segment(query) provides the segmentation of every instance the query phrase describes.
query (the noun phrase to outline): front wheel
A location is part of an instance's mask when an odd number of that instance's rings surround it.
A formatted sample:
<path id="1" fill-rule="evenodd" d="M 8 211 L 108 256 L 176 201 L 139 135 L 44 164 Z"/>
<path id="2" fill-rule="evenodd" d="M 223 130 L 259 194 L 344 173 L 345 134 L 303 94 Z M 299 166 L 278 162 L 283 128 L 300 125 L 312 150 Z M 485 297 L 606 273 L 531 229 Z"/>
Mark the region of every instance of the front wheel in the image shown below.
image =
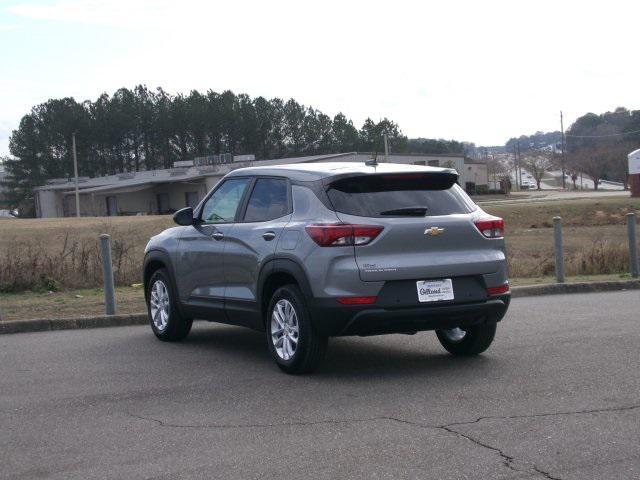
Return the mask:
<path id="1" fill-rule="evenodd" d="M 179 341 L 185 338 L 190 332 L 192 325 L 192 319 L 187 319 L 181 316 L 176 304 L 176 296 L 173 292 L 168 272 L 164 269 L 159 269 L 153 273 L 148 285 L 147 298 L 148 313 L 151 327 L 157 338 L 164 341 Z"/>
<path id="2" fill-rule="evenodd" d="M 315 370 L 323 359 L 326 349 L 328 340 L 314 329 L 302 294 L 296 285 L 287 285 L 276 290 L 272 297 L 267 312 L 266 325 L 266 333 L 269 351 L 280 369 L 289 374 L 309 373 Z"/>
<path id="3" fill-rule="evenodd" d="M 477 355 L 487 350 L 493 341 L 496 330 L 496 321 L 488 321 L 481 324 L 463 328 L 457 327 L 450 329 L 446 329 L 436 330 L 437 337 L 444 348 L 453 355 L 462 356 L 468 356 Z"/>

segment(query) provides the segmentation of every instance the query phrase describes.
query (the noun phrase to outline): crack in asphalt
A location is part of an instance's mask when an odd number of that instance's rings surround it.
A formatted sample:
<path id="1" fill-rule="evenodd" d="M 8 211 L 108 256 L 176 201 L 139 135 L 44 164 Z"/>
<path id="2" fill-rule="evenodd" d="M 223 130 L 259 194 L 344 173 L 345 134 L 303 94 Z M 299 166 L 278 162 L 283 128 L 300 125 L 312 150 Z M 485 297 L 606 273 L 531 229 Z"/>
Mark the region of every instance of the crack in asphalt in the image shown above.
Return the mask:
<path id="1" fill-rule="evenodd" d="M 523 471 L 515 467 L 514 462 L 514 457 L 508 455 L 498 448 L 482 442 L 481 441 L 470 436 L 457 431 L 446 425 L 444 426 L 439 426 L 434 428 L 441 429 L 473 443 L 479 446 L 492 451 L 498 454 L 502 458 L 502 462 L 504 466 L 514 471 L 522 473 Z"/>
<path id="2" fill-rule="evenodd" d="M 197 425 L 181 424 L 175 424 L 167 422 L 151 417 L 139 415 L 127 412 L 129 416 L 142 420 L 154 422 L 163 427 L 193 429 L 238 429 L 261 428 L 283 427 L 292 426 L 309 426 L 327 424 L 343 424 L 368 422 L 382 420 L 398 421 L 404 423 L 413 423 L 390 417 L 376 417 L 356 419 L 332 420 L 307 421 L 291 422 L 269 423 L 237 424 L 201 424 Z M 416 424 L 417 426 L 428 427 L 427 425 L 422 425 Z"/>
<path id="3" fill-rule="evenodd" d="M 474 424 L 486 420 L 503 420 L 537 418 L 553 416 L 558 416 L 614 412 L 634 410 L 640 408 L 640 405 L 630 405 L 632 406 L 615 407 L 585 410 L 520 415 L 500 416 L 481 416 L 474 420 L 462 422 L 454 422 L 441 425 L 426 424 L 396 417 L 386 416 L 382 416 L 348 419 L 333 419 L 313 421 L 282 422 L 276 423 L 230 424 L 201 424 L 195 425 L 170 423 L 153 417 L 140 415 L 129 412 L 125 412 L 130 416 L 142 420 L 154 422 L 163 427 L 176 428 L 191 428 L 196 429 L 207 428 L 216 429 L 268 428 L 275 427 L 298 426 L 309 426 L 325 424 L 334 424 L 357 423 L 376 421 L 393 421 L 398 423 L 402 423 L 424 428 L 443 429 L 451 429 L 456 426 L 461 426 Z"/>
<path id="4" fill-rule="evenodd" d="M 588 414 L 628 411 L 640 408 L 640 404 L 628 406 L 583 410 L 507 416 L 483 416 L 471 421 L 450 423 L 442 425 L 431 425 L 391 416 L 381 416 L 347 419 L 332 419 L 328 420 L 268 423 L 240 424 L 207 424 L 195 425 L 170 423 L 156 418 L 126 412 L 129 416 L 140 420 L 153 422 L 162 427 L 193 429 L 239 429 L 285 427 L 290 426 L 305 426 L 360 423 L 380 421 L 389 421 L 417 427 L 444 431 L 466 440 L 476 445 L 499 455 L 505 467 L 515 472 L 533 475 L 539 474 L 550 480 L 563 480 L 559 477 L 555 476 L 530 462 L 521 462 L 526 469 L 518 468 L 518 461 L 512 456 L 506 454 L 503 450 L 454 429 L 454 427 L 475 424 L 485 420 L 505 420 Z"/>
<path id="5" fill-rule="evenodd" d="M 586 410 L 569 411 L 546 413 L 504 416 L 481 416 L 474 420 L 470 421 L 450 423 L 444 426 L 452 427 L 450 426 L 458 426 L 474 424 L 484 420 L 503 420 L 518 419 L 537 418 L 555 416 L 561 416 L 583 414 L 602 413 L 624 411 L 639 409 L 640 405 L 631 405 L 631 406 L 603 408 Z"/>
<path id="6" fill-rule="evenodd" d="M 545 471 L 544 471 L 535 465 L 533 465 L 533 469 L 537 472 L 541 474 L 547 478 L 551 480 L 563 480 L 559 477 L 557 477 L 550 474 L 549 472 Z"/>

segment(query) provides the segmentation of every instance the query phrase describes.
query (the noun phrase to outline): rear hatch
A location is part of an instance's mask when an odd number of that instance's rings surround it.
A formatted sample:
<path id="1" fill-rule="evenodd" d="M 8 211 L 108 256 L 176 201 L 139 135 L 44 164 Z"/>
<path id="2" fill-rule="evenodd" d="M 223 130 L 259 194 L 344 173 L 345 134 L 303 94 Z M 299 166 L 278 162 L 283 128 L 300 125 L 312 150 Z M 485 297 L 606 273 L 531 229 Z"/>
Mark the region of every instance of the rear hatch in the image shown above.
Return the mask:
<path id="1" fill-rule="evenodd" d="M 474 224 L 479 218 L 487 217 L 455 182 L 458 176 L 448 171 L 431 172 L 378 174 L 366 174 L 337 179 L 328 185 L 327 194 L 341 222 L 358 225 L 378 225 L 384 228 L 370 243 L 353 246 L 361 280 L 366 281 L 423 280 L 491 274 L 499 270 L 505 260 L 503 238 L 486 238 Z"/>

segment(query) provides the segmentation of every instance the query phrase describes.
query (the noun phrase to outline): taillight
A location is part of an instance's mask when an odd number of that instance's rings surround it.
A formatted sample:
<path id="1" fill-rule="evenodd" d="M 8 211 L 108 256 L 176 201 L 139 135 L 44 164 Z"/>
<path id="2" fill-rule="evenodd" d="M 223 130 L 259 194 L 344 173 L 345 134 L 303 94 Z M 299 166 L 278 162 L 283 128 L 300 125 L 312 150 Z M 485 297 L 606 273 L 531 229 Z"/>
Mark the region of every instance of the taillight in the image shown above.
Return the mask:
<path id="1" fill-rule="evenodd" d="M 377 300 L 377 296 L 365 296 L 363 297 L 341 297 L 337 298 L 338 303 L 345 305 L 366 305 L 375 303 Z"/>
<path id="2" fill-rule="evenodd" d="M 508 292 L 509 292 L 509 283 L 495 287 L 488 287 L 486 290 L 488 295 L 490 296 L 504 294 Z"/>
<path id="3" fill-rule="evenodd" d="M 473 222 L 476 227 L 484 237 L 489 238 L 500 238 L 504 237 L 504 220 L 498 217 L 484 217 Z"/>
<path id="4" fill-rule="evenodd" d="M 372 225 L 334 224 L 314 224 L 306 227 L 306 230 L 310 237 L 319 245 L 323 247 L 334 246 L 365 245 L 369 243 L 378 236 L 384 227 L 380 226 Z"/>

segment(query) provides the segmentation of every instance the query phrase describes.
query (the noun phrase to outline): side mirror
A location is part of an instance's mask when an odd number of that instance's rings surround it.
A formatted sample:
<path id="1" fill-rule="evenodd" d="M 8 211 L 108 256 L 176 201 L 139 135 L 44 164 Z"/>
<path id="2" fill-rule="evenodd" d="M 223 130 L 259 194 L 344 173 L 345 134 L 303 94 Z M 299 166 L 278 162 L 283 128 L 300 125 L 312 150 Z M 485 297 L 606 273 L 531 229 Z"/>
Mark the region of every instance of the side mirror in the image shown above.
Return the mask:
<path id="1" fill-rule="evenodd" d="M 173 219 L 176 224 L 184 226 L 193 225 L 194 221 L 193 212 L 193 207 L 187 207 L 182 209 L 181 209 L 174 213 Z"/>

